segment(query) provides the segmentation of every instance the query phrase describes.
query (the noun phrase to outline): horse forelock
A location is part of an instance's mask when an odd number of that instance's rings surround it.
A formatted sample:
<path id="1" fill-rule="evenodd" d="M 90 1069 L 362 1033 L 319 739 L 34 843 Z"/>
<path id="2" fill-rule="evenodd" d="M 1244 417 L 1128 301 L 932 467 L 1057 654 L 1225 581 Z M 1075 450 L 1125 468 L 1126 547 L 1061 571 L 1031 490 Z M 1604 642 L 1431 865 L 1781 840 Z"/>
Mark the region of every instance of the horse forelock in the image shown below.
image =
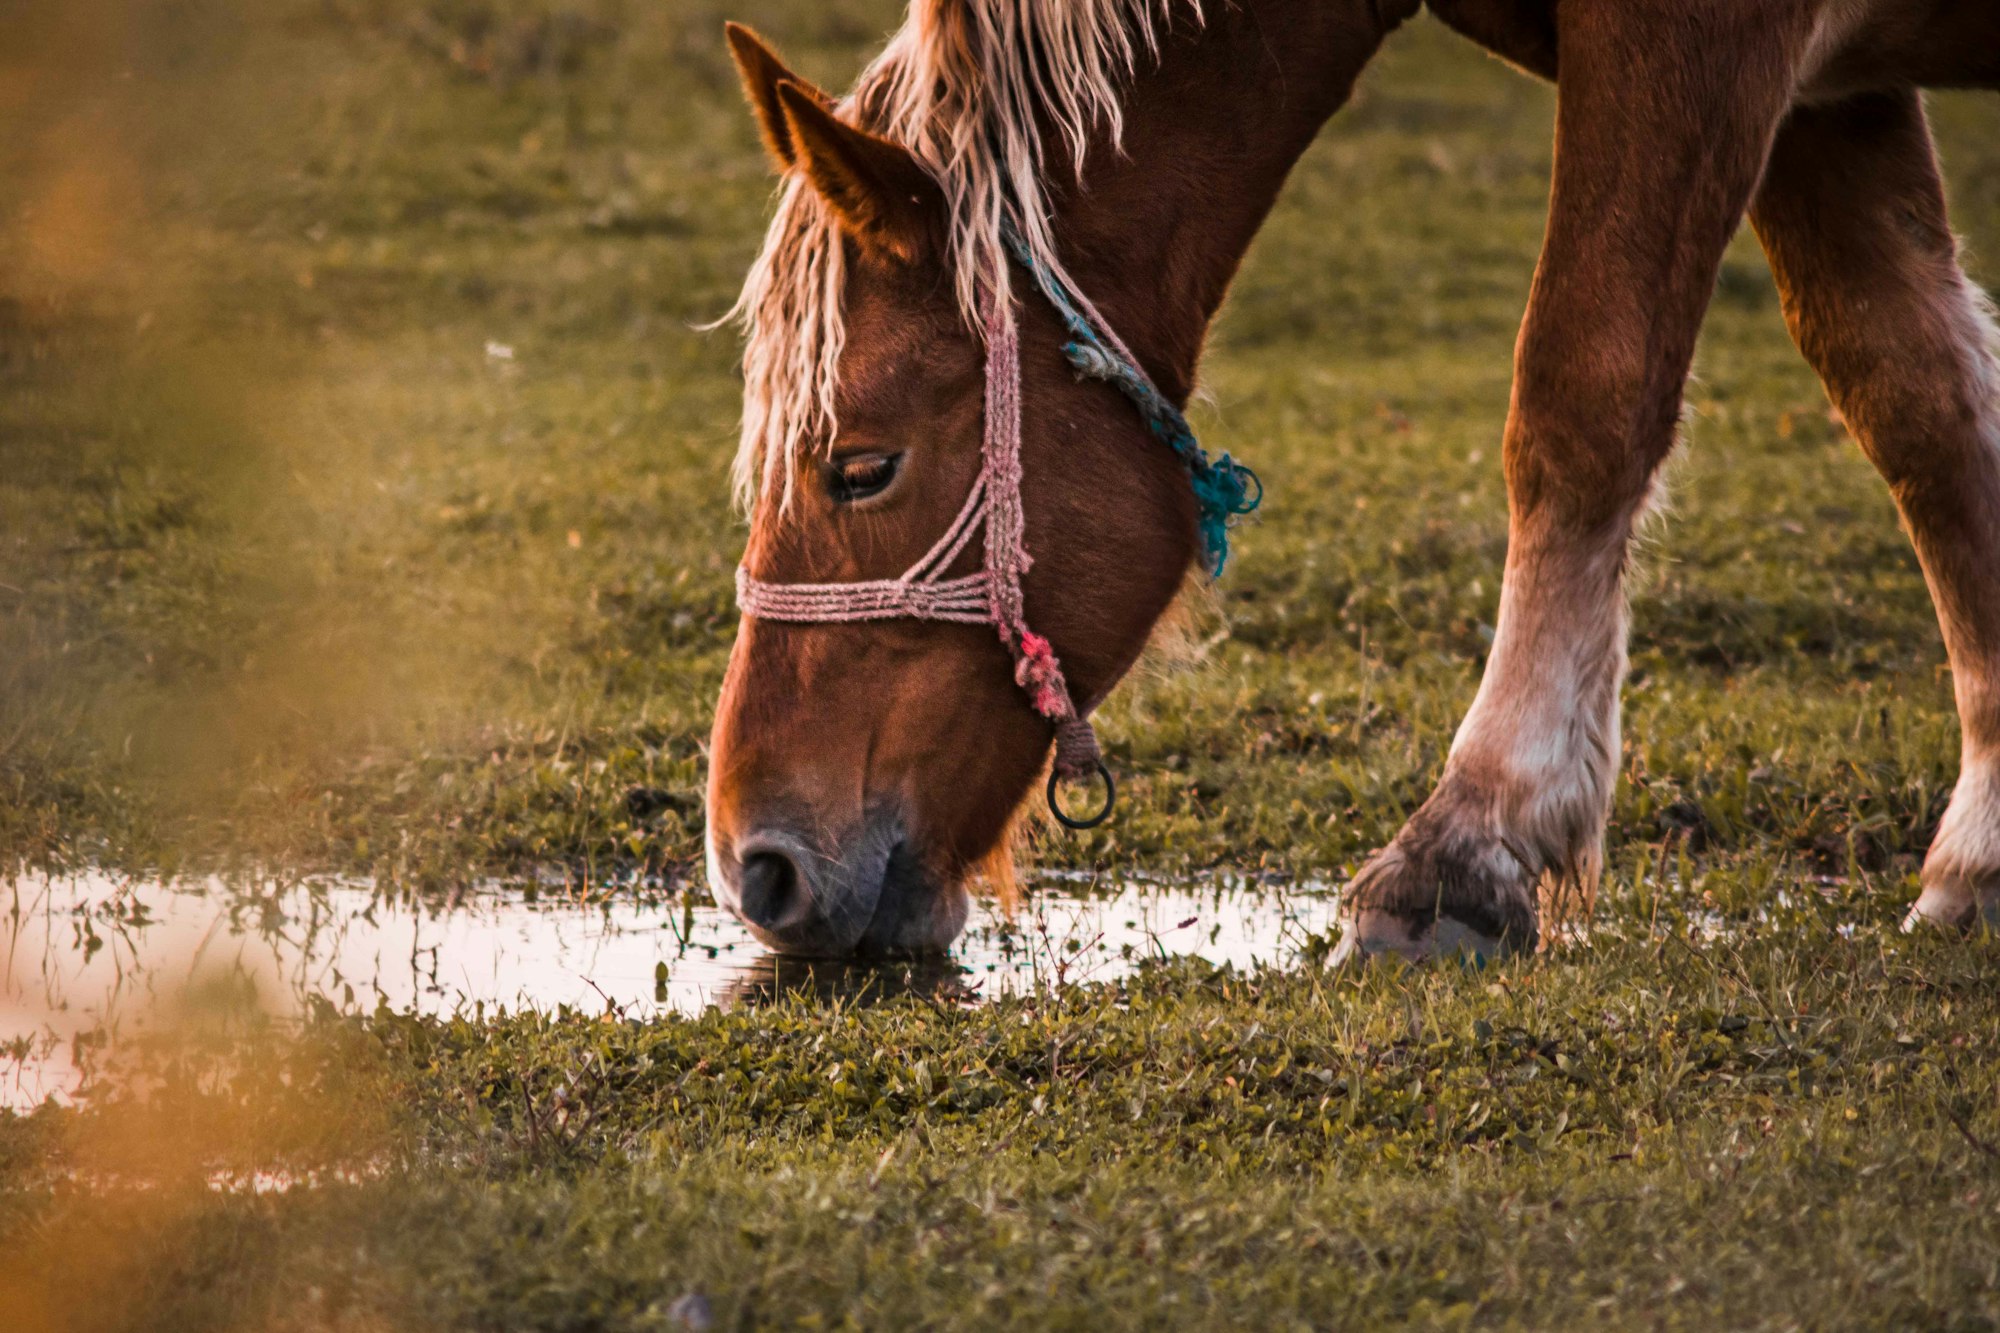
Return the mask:
<path id="1" fill-rule="evenodd" d="M 1123 131 L 1122 86 L 1143 58 L 1155 57 L 1164 28 L 1177 8 L 1200 22 L 1202 0 L 913 0 L 904 24 L 839 105 L 842 118 L 906 147 L 938 181 L 949 211 L 946 257 L 960 315 L 967 329 L 978 330 L 981 292 L 1006 289 L 1008 260 L 1002 222 L 1016 227 L 1033 257 L 1068 282 L 1055 250 L 1046 187 L 1052 157 L 1080 173 L 1089 143 L 1102 132 L 1115 147 Z M 839 363 L 847 338 L 843 319 L 844 249 L 832 212 L 796 169 L 786 175 L 765 241 L 731 313 L 745 333 L 745 403 L 733 475 L 738 502 L 746 508 L 775 489 L 781 510 L 791 500 L 791 454 L 834 437 Z"/>

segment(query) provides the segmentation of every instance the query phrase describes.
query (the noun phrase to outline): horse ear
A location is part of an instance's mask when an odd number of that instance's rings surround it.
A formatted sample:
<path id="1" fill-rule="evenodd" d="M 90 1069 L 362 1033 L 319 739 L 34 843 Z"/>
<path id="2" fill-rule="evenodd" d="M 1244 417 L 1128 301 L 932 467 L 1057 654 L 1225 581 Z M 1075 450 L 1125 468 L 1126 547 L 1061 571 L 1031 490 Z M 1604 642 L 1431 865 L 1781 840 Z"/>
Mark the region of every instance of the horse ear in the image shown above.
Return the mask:
<path id="1" fill-rule="evenodd" d="M 844 230 L 865 247 L 907 261 L 917 259 L 934 235 L 935 222 L 943 213 L 943 194 L 932 177 L 905 148 L 840 121 L 805 87 L 793 82 L 781 82 L 777 93 L 798 161 L 813 186 L 834 211 Z"/>
<path id="2" fill-rule="evenodd" d="M 757 117 L 763 139 L 780 172 L 788 171 L 796 164 L 797 154 L 788 123 L 779 103 L 778 91 L 780 84 L 789 83 L 799 88 L 822 106 L 831 106 L 831 100 L 825 93 L 790 71 L 760 37 L 745 25 L 729 22 L 725 24 L 725 33 L 748 99 Z"/>

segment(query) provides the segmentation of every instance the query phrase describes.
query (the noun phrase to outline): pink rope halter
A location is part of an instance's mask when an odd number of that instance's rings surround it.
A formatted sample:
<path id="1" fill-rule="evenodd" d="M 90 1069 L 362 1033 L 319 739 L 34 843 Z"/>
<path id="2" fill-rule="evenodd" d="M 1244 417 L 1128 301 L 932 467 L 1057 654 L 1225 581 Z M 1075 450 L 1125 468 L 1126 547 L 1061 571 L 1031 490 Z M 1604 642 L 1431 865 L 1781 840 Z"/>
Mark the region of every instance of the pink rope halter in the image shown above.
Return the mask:
<path id="1" fill-rule="evenodd" d="M 1056 725 L 1056 769 L 1063 777 L 1080 778 L 1099 770 L 1101 751 L 1089 719 L 1078 712 L 1051 644 L 1026 624 L 1021 579 L 1032 563 L 1023 539 L 1019 346 L 1015 325 L 1001 317 L 997 302 L 990 301 L 986 317 L 987 358 L 982 468 L 957 516 L 932 548 L 897 578 L 846 583 L 776 584 L 758 580 L 740 566 L 736 575 L 737 601 L 744 613 L 767 620 L 797 623 L 847 623 L 894 618 L 992 624 L 1015 661 L 1015 677 L 1037 712 Z M 982 527 L 985 535 L 983 569 L 960 577 L 945 577 Z"/>
<path id="2" fill-rule="evenodd" d="M 1051 643 L 1026 624 L 1021 579 L 1033 562 L 1025 547 L 1021 486 L 1021 382 L 1018 329 L 1003 313 L 1011 293 L 988 294 L 983 318 L 987 349 L 982 468 L 956 518 L 930 550 L 896 578 L 845 583 L 775 584 L 757 580 L 742 566 L 736 572 L 737 603 L 745 614 L 768 620 L 797 623 L 845 623 L 900 618 L 992 625 L 1015 661 L 1015 680 L 1026 692 L 1034 709 L 1055 725 L 1055 758 L 1047 796 L 1057 818 L 1072 828 L 1094 827 L 1110 816 L 1116 790 L 1088 716 L 1077 708 Z M 1054 799 L 1057 778 L 1081 779 L 1095 773 L 1106 783 L 1106 804 L 1096 816 L 1076 820 L 1063 812 Z M 1104 343 L 1143 379 L 1138 363 L 1081 293 L 1069 294 Z M 945 576 L 983 527 L 983 564 L 980 572 L 954 577 Z"/>

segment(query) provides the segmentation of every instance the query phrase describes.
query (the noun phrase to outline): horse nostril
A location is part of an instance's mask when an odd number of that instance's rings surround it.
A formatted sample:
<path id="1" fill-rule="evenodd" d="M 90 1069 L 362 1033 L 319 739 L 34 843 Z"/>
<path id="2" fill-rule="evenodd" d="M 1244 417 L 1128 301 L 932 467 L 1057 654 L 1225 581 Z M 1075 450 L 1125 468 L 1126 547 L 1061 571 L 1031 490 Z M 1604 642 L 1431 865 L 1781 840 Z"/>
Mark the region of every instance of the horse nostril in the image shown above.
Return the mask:
<path id="1" fill-rule="evenodd" d="M 740 908 L 743 916 L 751 924 L 768 929 L 774 928 L 792 914 L 801 890 L 799 870 L 791 858 L 780 852 L 767 850 L 753 853 L 743 858 L 740 879 Z"/>

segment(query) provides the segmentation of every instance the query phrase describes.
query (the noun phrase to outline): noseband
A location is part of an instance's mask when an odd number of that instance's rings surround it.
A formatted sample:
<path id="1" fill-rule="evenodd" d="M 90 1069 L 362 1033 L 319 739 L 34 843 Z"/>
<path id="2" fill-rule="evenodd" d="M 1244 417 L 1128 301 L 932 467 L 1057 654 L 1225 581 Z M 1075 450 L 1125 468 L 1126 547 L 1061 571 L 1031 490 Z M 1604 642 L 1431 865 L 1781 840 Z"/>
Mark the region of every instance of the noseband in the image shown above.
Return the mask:
<path id="1" fill-rule="evenodd" d="M 1086 711 L 1078 709 L 1050 642 L 1028 628 L 1023 607 L 1022 578 L 1033 562 L 1025 548 L 1021 487 L 1021 382 L 1018 329 L 1005 315 L 1012 292 L 988 293 L 982 314 L 987 351 L 982 468 L 956 518 L 932 548 L 898 578 L 845 583 L 777 584 L 757 580 L 742 566 L 736 572 L 737 603 L 745 614 L 767 620 L 796 623 L 845 623 L 898 618 L 993 625 L 1015 661 L 1015 677 L 1036 711 L 1055 725 L 1055 759 L 1045 796 L 1057 821 L 1072 829 L 1093 828 L 1110 818 L 1117 792 Z M 1080 376 L 1107 381 L 1134 403 L 1153 434 L 1174 451 L 1186 468 L 1196 497 L 1205 559 L 1211 574 L 1220 574 L 1226 560 L 1228 522 L 1257 508 L 1263 493 L 1255 474 L 1225 453 L 1212 462 L 1198 444 L 1183 413 L 1165 398 L 1091 303 L 1037 260 L 1010 225 L 1002 233 L 1010 249 L 1061 317 L 1070 336 L 1063 353 Z M 1059 780 L 1085 778 L 1095 773 L 1106 788 L 1102 809 L 1081 819 L 1067 814 L 1056 799 Z M 980 572 L 949 578 L 945 575 L 983 527 L 984 557 Z"/>

